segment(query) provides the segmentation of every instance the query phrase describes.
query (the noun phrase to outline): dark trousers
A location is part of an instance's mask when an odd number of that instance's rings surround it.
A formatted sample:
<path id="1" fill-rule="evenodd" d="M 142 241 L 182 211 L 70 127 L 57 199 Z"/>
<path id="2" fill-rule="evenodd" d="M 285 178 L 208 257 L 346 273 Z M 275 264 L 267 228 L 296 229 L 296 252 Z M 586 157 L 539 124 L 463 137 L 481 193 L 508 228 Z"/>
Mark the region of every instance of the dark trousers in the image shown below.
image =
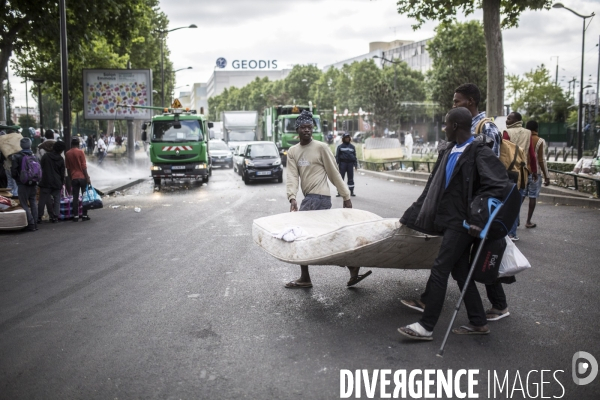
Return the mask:
<path id="1" fill-rule="evenodd" d="M 345 178 L 346 172 L 348 175 L 348 187 L 352 192 L 354 189 L 354 163 L 341 162 L 339 165 L 340 173 L 343 181 Z"/>
<path id="2" fill-rule="evenodd" d="M 59 217 L 60 207 L 60 197 L 61 189 L 41 188 L 40 191 L 40 198 L 38 208 L 38 218 L 42 219 L 44 212 L 44 207 L 46 207 L 50 218 L 52 219 L 56 219 Z"/>
<path id="3" fill-rule="evenodd" d="M 31 225 L 36 225 L 38 216 L 38 210 L 36 198 L 37 190 L 37 186 L 29 186 L 18 184 L 18 196 L 21 207 L 25 210 L 27 216 L 28 224 Z"/>
<path id="4" fill-rule="evenodd" d="M 429 331 L 433 331 L 441 313 L 446 296 L 448 280 L 451 273 L 462 292 L 470 267 L 469 261 L 471 247 L 476 239 L 469 235 L 466 230 L 462 232 L 447 229 L 444 234 L 440 250 L 432 268 L 425 292 L 421 295 L 421 300 L 426 306 L 420 324 Z M 485 312 L 481 298 L 474 282 L 471 279 L 464 297 L 464 301 L 470 323 L 475 326 L 484 326 L 487 322 Z"/>
<path id="5" fill-rule="evenodd" d="M 79 207 L 79 195 L 84 193 L 87 185 L 86 179 L 72 179 L 72 186 L 73 204 L 72 202 L 73 210 L 73 217 L 80 217 L 77 215 Z M 83 211 L 83 216 L 87 216 L 87 211 L 84 207 Z"/>
<path id="6" fill-rule="evenodd" d="M 503 289 L 502 283 L 495 283 L 490 285 L 485 285 L 487 296 L 492 305 L 492 307 L 498 310 L 503 310 L 507 308 L 507 304 L 506 297 L 505 293 Z"/>

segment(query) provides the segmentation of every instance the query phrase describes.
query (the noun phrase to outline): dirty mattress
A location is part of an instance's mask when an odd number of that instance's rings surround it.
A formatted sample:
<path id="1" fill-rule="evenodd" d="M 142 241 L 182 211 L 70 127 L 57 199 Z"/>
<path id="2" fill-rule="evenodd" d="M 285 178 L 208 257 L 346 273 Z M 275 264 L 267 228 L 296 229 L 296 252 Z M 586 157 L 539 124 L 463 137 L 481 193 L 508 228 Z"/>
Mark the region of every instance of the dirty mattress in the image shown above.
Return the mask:
<path id="1" fill-rule="evenodd" d="M 373 213 L 356 209 L 333 209 L 327 210 L 278 214 L 254 220 L 252 231 L 254 241 L 273 257 L 288 263 L 303 265 L 334 265 L 362 267 L 409 269 L 430 269 L 441 245 L 442 237 L 426 235 L 401 225 L 398 218 L 383 218 Z M 299 227 L 304 234 L 293 241 L 288 242 L 273 236 L 292 227 Z"/>

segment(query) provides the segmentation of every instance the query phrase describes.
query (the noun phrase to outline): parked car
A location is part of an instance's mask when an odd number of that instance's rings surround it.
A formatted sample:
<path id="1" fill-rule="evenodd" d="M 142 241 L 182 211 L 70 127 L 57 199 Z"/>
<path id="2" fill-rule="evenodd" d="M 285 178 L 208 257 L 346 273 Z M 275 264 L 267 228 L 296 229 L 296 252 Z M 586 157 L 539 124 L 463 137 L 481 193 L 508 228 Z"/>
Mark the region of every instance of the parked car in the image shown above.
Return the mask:
<path id="1" fill-rule="evenodd" d="M 246 185 L 250 184 L 253 180 L 271 180 L 275 179 L 279 183 L 283 182 L 283 169 L 279 152 L 275 144 L 271 142 L 251 142 L 246 145 L 243 155 L 242 172 L 242 179 Z"/>
<path id="2" fill-rule="evenodd" d="M 356 143 L 360 143 L 364 142 L 366 135 L 366 133 L 364 132 L 356 132 L 353 137 L 352 140 L 352 141 Z"/>
<path id="3" fill-rule="evenodd" d="M 246 146 L 247 145 L 243 144 L 235 147 L 233 153 L 233 168 L 236 173 L 241 176 L 242 174 L 242 165 L 244 161 L 244 154 Z"/>
<path id="4" fill-rule="evenodd" d="M 224 141 L 217 139 L 209 141 L 209 153 L 212 163 L 212 167 L 219 166 L 233 168 L 233 156 L 232 152 Z"/>

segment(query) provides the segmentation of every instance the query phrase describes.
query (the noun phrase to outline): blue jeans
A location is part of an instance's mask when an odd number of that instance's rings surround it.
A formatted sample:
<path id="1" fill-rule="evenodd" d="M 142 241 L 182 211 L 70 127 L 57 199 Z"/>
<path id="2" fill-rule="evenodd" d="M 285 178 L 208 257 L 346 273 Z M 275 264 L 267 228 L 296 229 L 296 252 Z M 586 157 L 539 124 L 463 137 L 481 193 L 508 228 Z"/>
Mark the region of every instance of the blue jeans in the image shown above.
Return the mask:
<path id="1" fill-rule="evenodd" d="M 10 169 L 5 169 L 7 178 L 7 183 L 8 189 L 10 189 L 12 193 L 13 196 L 18 196 L 18 185 L 16 181 L 12 178 Z"/>
<path id="2" fill-rule="evenodd" d="M 516 236 L 517 228 L 520 222 L 520 211 L 519 214 L 516 219 L 511 230 L 509 232 L 509 236 Z M 522 202 L 523 202 L 526 192 L 527 188 L 525 189 L 518 190 L 520 191 L 521 197 Z"/>

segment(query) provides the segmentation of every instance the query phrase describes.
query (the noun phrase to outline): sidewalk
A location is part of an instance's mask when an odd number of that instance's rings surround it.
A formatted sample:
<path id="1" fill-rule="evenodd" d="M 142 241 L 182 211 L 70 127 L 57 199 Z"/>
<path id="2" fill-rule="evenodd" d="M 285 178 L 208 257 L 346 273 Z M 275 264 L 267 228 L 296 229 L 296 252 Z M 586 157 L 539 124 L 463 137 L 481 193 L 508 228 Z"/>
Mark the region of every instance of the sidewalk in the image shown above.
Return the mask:
<path id="1" fill-rule="evenodd" d="M 590 198 L 590 195 L 565 188 L 551 185 L 547 187 L 542 186 L 541 192 L 538 199 L 540 203 L 554 204 L 559 205 L 565 205 L 600 209 L 600 199 Z M 425 186 L 429 177 L 429 173 L 421 172 L 393 171 L 379 172 L 359 169 L 358 172 L 365 175 L 398 183 L 408 184 L 420 186 Z"/>

